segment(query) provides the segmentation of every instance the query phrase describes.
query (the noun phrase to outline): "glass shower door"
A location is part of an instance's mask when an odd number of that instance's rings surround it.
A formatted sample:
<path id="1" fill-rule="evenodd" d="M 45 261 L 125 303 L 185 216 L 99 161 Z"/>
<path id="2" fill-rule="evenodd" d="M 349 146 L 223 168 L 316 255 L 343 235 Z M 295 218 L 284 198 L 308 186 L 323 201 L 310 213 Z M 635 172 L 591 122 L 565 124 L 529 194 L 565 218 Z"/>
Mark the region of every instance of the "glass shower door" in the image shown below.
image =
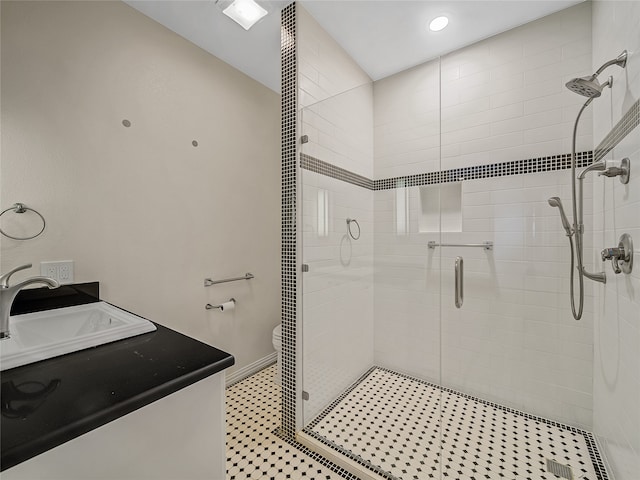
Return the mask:
<path id="1" fill-rule="evenodd" d="M 439 59 L 396 78 L 388 78 L 323 100 L 302 110 L 301 180 L 302 188 L 302 261 L 304 265 L 302 307 L 304 437 L 312 439 L 314 447 L 328 457 L 338 453 L 351 461 L 360 476 L 370 471 L 387 478 L 407 478 L 439 472 L 440 466 L 440 315 L 440 249 L 428 249 L 429 241 L 440 243 L 440 166 Z"/>
<path id="2" fill-rule="evenodd" d="M 302 304 L 303 326 L 302 330 L 303 358 L 304 420 L 305 426 L 373 366 L 373 243 L 372 134 L 367 116 L 370 111 L 371 85 L 365 85 L 302 109 L 302 134 L 307 137 L 301 148 L 302 220 L 302 260 L 304 264 Z"/>

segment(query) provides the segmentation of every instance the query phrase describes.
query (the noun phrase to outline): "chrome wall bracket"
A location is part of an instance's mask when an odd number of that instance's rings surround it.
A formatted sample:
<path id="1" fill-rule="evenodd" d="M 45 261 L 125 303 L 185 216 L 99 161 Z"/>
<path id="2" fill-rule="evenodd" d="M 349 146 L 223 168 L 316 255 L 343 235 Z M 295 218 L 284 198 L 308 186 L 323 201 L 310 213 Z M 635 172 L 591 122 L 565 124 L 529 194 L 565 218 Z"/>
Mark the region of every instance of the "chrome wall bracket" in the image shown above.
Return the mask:
<path id="1" fill-rule="evenodd" d="M 605 170 L 598 173 L 599 176 L 615 177 L 618 176 L 621 183 L 624 184 L 628 184 L 630 177 L 630 161 L 628 157 L 624 157 L 621 161 L 619 166 L 612 166 L 605 169 Z"/>

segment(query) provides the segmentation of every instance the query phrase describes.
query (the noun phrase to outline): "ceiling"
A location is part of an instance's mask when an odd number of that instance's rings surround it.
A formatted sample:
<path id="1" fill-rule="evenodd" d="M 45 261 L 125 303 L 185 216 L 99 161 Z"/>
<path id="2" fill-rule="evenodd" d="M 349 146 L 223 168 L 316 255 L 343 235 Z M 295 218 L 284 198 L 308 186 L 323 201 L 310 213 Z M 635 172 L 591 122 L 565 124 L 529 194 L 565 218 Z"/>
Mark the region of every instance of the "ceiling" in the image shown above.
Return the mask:
<path id="1" fill-rule="evenodd" d="M 466 0 L 445 1 L 423 0 L 300 0 L 299 2 L 375 81 L 457 49 L 579 3 L 584 0 Z M 123 0 L 129 5 L 275 91 L 280 92 L 279 44 L 280 40 L 279 11 L 290 1 L 270 0 L 270 14 L 248 31 L 233 22 L 216 7 L 213 0 Z M 430 32 L 427 27 L 429 21 L 440 14 L 450 18 L 449 26 L 440 32 Z"/>

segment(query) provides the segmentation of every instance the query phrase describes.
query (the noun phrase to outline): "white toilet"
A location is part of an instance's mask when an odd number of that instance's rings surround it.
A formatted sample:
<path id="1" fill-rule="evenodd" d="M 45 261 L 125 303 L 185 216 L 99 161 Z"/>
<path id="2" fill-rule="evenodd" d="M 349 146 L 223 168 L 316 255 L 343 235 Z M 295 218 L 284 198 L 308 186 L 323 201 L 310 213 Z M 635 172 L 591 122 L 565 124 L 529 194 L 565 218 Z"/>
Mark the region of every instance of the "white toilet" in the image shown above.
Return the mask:
<path id="1" fill-rule="evenodd" d="M 277 360 L 276 369 L 273 381 L 278 385 L 281 385 L 282 356 L 282 327 L 280 323 L 273 329 L 272 338 L 273 348 L 277 351 Z"/>

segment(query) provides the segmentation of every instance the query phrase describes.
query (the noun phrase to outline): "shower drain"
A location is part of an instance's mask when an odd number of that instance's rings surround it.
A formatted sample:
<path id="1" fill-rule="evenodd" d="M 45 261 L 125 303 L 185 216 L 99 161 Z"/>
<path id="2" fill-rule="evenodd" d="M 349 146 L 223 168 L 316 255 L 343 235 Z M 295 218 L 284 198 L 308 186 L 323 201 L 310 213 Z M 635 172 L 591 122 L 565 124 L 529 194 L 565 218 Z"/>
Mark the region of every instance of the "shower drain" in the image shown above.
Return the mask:
<path id="1" fill-rule="evenodd" d="M 547 471 L 559 477 L 565 478 L 569 480 L 575 480 L 570 466 L 562 464 L 554 460 L 550 459 L 546 459 Z"/>

